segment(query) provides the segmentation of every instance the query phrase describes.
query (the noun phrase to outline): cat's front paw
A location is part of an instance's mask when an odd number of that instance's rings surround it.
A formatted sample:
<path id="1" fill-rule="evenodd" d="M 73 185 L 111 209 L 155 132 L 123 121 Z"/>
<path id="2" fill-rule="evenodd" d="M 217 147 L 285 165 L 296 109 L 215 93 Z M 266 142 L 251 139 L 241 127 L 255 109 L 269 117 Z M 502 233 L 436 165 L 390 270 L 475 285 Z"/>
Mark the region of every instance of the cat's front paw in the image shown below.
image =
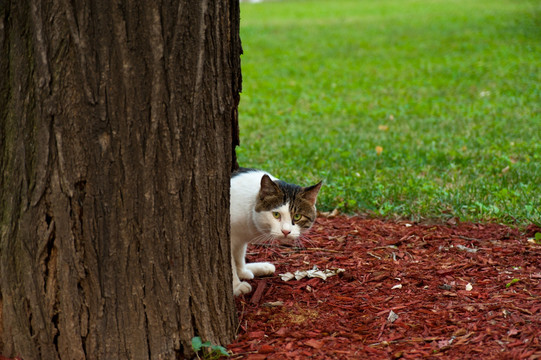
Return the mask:
<path id="1" fill-rule="evenodd" d="M 250 280 L 254 278 L 254 274 L 251 270 L 246 267 L 245 268 L 239 269 L 237 269 L 237 273 L 239 278 L 241 279 Z"/>
<path id="2" fill-rule="evenodd" d="M 256 276 L 261 276 L 270 275 L 274 274 L 275 270 L 275 266 L 273 264 L 266 262 L 258 262 L 254 263 L 250 263 L 245 265 L 248 270 Z"/>
<path id="3" fill-rule="evenodd" d="M 242 294 L 246 294 L 252 291 L 252 288 L 250 284 L 246 282 L 239 282 L 235 284 L 233 284 L 234 295 L 237 296 L 241 295 Z"/>

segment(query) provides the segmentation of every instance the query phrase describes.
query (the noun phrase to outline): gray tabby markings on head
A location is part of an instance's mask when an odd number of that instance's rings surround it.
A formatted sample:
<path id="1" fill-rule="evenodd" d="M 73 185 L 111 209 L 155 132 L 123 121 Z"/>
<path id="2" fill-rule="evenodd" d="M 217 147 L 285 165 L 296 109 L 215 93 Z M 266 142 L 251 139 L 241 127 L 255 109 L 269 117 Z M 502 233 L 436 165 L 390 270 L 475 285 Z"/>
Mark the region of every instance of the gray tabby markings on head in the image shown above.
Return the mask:
<path id="1" fill-rule="evenodd" d="M 258 200 L 256 206 L 256 211 L 269 211 L 275 209 L 284 204 L 289 203 L 289 208 L 292 215 L 297 214 L 303 215 L 306 219 L 296 222 L 300 227 L 310 227 L 311 223 L 315 220 L 316 214 L 315 204 L 319 190 L 321 186 L 321 182 L 315 185 L 306 188 L 279 180 L 275 182 L 270 179 L 266 174 L 261 178 L 261 187 Z"/>

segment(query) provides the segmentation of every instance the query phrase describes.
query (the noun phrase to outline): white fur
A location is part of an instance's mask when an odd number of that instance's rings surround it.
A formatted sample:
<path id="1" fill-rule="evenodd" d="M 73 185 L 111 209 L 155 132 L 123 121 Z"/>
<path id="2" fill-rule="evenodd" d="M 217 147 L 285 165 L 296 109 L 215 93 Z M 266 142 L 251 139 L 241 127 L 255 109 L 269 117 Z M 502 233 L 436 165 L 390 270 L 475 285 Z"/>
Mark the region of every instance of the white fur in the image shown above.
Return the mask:
<path id="1" fill-rule="evenodd" d="M 261 179 L 266 173 L 273 181 L 277 179 L 263 171 L 253 171 L 240 174 L 231 179 L 231 200 L 230 207 L 233 283 L 234 295 L 251 292 L 251 286 L 246 282 L 241 282 L 241 279 L 252 279 L 256 276 L 269 275 L 275 273 L 275 266 L 269 263 L 245 263 L 245 256 L 248 243 L 265 243 L 277 238 L 286 238 L 295 239 L 300 236 L 300 227 L 293 224 L 289 210 L 289 204 L 285 204 L 271 211 L 256 212 L 255 207 L 261 184 Z M 274 217 L 272 212 L 280 212 L 280 220 Z M 289 232 L 286 236 L 282 231 Z"/>

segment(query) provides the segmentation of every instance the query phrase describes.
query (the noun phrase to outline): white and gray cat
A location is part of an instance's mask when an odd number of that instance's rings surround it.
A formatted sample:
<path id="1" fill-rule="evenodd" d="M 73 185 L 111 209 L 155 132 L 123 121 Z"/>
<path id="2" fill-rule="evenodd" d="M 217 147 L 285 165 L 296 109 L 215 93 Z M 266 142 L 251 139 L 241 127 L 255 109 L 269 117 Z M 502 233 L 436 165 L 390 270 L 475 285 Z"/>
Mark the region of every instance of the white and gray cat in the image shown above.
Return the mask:
<path id="1" fill-rule="evenodd" d="M 297 240 L 300 235 L 311 227 L 316 217 L 316 210 L 315 203 L 321 186 L 321 182 L 313 186 L 303 187 L 281 181 L 263 171 L 252 169 L 241 168 L 232 174 L 231 183 L 230 207 L 232 264 L 233 276 L 233 289 L 235 295 L 249 293 L 252 289 L 249 283 L 242 281 L 252 279 L 256 276 L 269 275 L 275 273 L 275 266 L 267 262 L 259 262 L 246 264 L 245 257 L 248 243 L 268 241 L 272 239 L 280 239 Z"/>

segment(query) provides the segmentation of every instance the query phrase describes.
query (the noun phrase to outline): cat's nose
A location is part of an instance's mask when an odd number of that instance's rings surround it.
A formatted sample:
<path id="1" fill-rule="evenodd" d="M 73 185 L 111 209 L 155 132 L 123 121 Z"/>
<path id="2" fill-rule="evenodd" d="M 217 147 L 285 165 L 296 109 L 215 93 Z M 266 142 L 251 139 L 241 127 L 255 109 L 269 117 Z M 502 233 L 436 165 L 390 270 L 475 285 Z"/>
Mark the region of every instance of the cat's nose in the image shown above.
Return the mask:
<path id="1" fill-rule="evenodd" d="M 288 230 L 283 229 L 281 230 L 285 237 L 287 237 L 291 232 L 292 231 Z"/>

